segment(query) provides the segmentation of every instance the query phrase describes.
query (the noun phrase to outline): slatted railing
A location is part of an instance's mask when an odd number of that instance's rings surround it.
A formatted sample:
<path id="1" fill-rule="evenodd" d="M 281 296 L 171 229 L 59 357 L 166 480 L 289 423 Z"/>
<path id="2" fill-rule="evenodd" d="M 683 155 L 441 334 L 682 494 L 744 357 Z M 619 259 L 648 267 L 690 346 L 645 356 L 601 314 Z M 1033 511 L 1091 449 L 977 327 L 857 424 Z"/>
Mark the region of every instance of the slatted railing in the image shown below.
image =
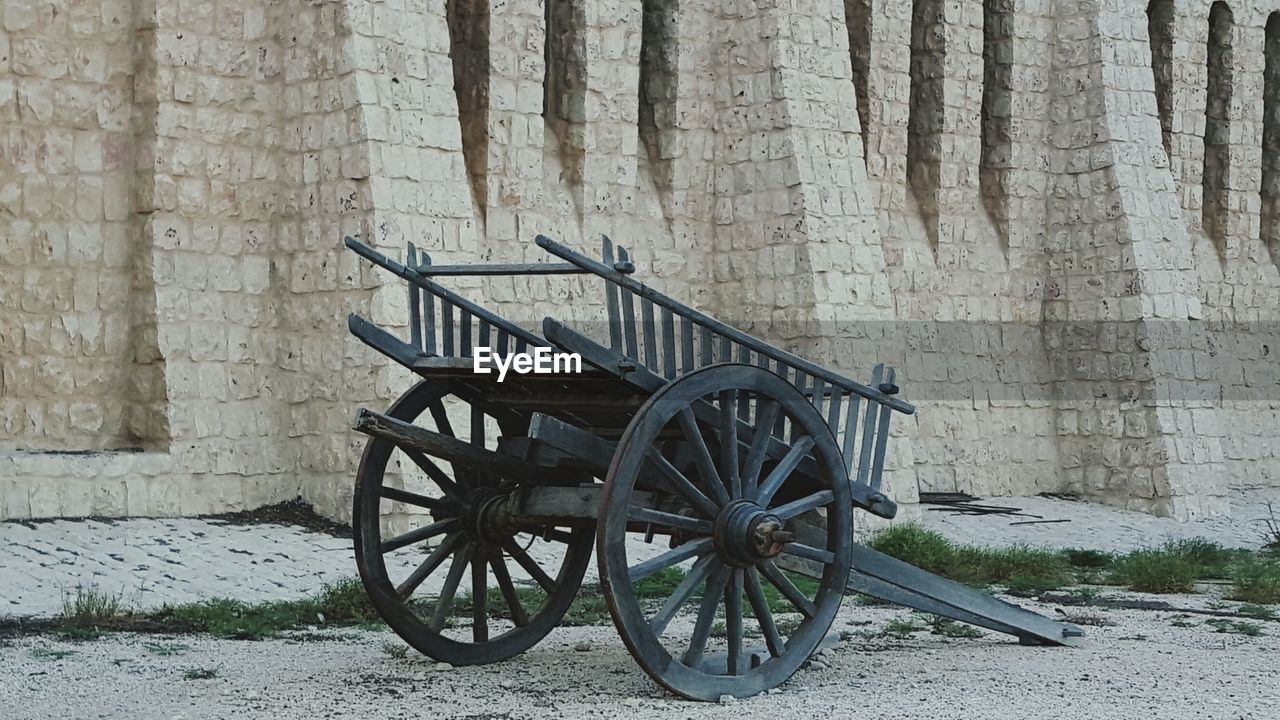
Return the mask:
<path id="1" fill-rule="evenodd" d="M 879 490 L 884 465 L 891 411 L 914 413 L 914 407 L 892 396 L 897 391 L 893 369 L 878 365 L 874 368 L 870 386 L 848 379 L 698 312 L 613 269 L 616 264 L 632 265 L 626 248 L 615 247 L 607 237 L 603 242 L 603 262 L 595 261 L 540 235 L 536 242 L 549 252 L 604 279 L 610 348 L 661 377 L 670 379 L 699 368 L 722 362 L 753 364 L 784 377 L 809 398 L 838 440 L 851 478 Z M 780 419 L 773 434 L 786 438 L 789 430 Z M 738 411 L 749 420 L 755 410 L 742 405 Z"/>

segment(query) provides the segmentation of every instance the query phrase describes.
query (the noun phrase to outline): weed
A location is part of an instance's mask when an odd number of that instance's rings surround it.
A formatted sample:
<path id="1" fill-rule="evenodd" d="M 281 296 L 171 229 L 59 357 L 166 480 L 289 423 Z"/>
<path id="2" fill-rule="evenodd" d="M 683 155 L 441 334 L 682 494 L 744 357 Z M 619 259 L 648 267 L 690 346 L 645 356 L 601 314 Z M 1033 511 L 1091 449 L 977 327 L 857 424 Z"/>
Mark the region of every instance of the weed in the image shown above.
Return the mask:
<path id="1" fill-rule="evenodd" d="M 1100 591 L 1095 587 L 1082 585 L 1071 589 L 1067 594 L 1085 603 L 1095 600 L 1101 595 Z"/>
<path id="2" fill-rule="evenodd" d="M 944 574 L 953 567 L 955 556 L 955 549 L 951 542 L 940 534 L 923 528 L 914 524 L 907 523 L 892 526 L 876 534 L 871 540 L 870 544 L 873 549 L 936 574 Z"/>
<path id="3" fill-rule="evenodd" d="M 184 680 L 205 680 L 217 678 L 217 670 L 206 668 L 201 669 L 194 669 L 188 670 L 183 673 Z"/>
<path id="4" fill-rule="evenodd" d="M 95 586 L 77 586 L 74 594 L 63 592 L 63 625 L 57 633 L 64 638 L 70 640 L 92 640 L 100 636 L 105 628 L 112 626 L 127 618 L 130 613 L 123 603 L 123 593 L 114 594 L 102 591 Z"/>
<path id="5" fill-rule="evenodd" d="M 29 650 L 29 656 L 35 660 L 48 661 L 57 661 L 77 654 L 76 650 L 61 650 L 39 647 Z"/>
<path id="6" fill-rule="evenodd" d="M 931 634 L 952 638 L 982 638 L 985 634 L 973 627 L 942 616 L 930 616 L 927 621 Z"/>
<path id="7" fill-rule="evenodd" d="M 762 589 L 771 612 L 778 614 L 796 612 L 797 608 L 770 583 L 762 577 L 761 582 Z M 812 599 L 816 596 L 819 586 L 819 581 L 794 573 L 783 573 L 804 597 Z"/>
<path id="8" fill-rule="evenodd" d="M 1100 569 L 1109 566 L 1114 560 L 1114 554 L 1096 550 L 1079 548 L 1071 548 L 1063 551 L 1066 560 L 1072 567 L 1084 569 Z"/>
<path id="9" fill-rule="evenodd" d="M 1164 547 L 1165 551 L 1180 557 L 1197 567 L 1197 577 L 1207 579 L 1219 579 L 1226 578 L 1229 567 L 1241 553 L 1202 538 L 1192 538 L 1167 542 Z"/>
<path id="10" fill-rule="evenodd" d="M 160 656 L 173 656 L 180 655 L 190 650 L 190 646 L 184 644 L 170 643 L 147 642 L 142 645 L 149 654 Z"/>
<path id="11" fill-rule="evenodd" d="M 382 651 L 389 657 L 397 659 L 403 659 L 407 657 L 408 650 L 408 646 L 400 643 L 384 642 L 382 645 Z"/>
<path id="12" fill-rule="evenodd" d="M 1192 591 L 1199 572 L 1199 567 L 1187 558 L 1177 553 L 1162 549 L 1147 549 L 1134 551 L 1116 561 L 1112 574 L 1113 579 L 1136 591 L 1155 593 L 1184 593 Z"/>
<path id="13" fill-rule="evenodd" d="M 560 624 L 564 626 L 596 626 L 608 624 L 611 620 L 607 604 L 598 586 L 584 584 Z"/>
<path id="14" fill-rule="evenodd" d="M 1231 567 L 1229 574 L 1233 587 L 1231 597 L 1233 599 L 1256 604 L 1271 604 L 1280 603 L 1280 559 L 1272 559 L 1259 556 L 1250 556 L 1239 561 Z"/>
<path id="15" fill-rule="evenodd" d="M 1277 613 L 1273 608 L 1262 605 L 1251 603 L 1242 604 L 1238 609 L 1238 613 L 1255 618 L 1267 620 L 1277 619 Z"/>
<path id="16" fill-rule="evenodd" d="M 1263 533 L 1264 549 L 1275 551 L 1280 551 L 1280 518 L 1277 518 L 1275 510 L 1271 502 L 1267 502 L 1268 517 L 1261 520 L 1264 525 L 1265 529 Z"/>
<path id="17" fill-rule="evenodd" d="M 1170 625 L 1176 627 L 1184 628 L 1195 627 L 1198 623 L 1193 622 L 1190 615 L 1181 614 L 1176 616 L 1171 620 Z"/>
<path id="18" fill-rule="evenodd" d="M 669 567 L 661 570 L 645 577 L 633 584 L 633 590 L 637 597 L 642 599 L 655 598 L 660 598 L 664 599 L 670 596 L 687 574 L 683 569 L 676 567 Z"/>
<path id="19" fill-rule="evenodd" d="M 1219 618 L 1215 618 L 1205 622 L 1205 624 L 1214 627 L 1218 633 L 1239 634 L 1251 637 L 1259 636 L 1264 634 L 1261 625 L 1255 623 L 1243 621 L 1235 621 Z"/>
<path id="20" fill-rule="evenodd" d="M 1102 614 L 1097 612 L 1079 611 L 1073 612 L 1062 612 L 1062 619 L 1066 622 L 1078 625 L 1100 627 L 1111 626 L 1115 625 L 1114 621 Z"/>
<path id="21" fill-rule="evenodd" d="M 994 583 L 1007 583 L 1016 578 L 1015 584 L 1020 589 L 1041 591 L 1059 588 L 1071 582 L 1071 567 L 1063 553 L 1024 546 L 996 549 L 956 545 L 937 533 L 909 523 L 891 527 L 872 538 L 871 546 L 877 550 L 930 572 L 972 585 L 982 586 Z"/>
<path id="22" fill-rule="evenodd" d="M 894 637 L 902 639 L 908 638 L 915 633 L 923 631 L 927 629 L 926 625 L 914 617 L 905 620 L 901 619 L 894 619 L 889 621 L 881 630 L 879 634 L 884 637 Z"/>

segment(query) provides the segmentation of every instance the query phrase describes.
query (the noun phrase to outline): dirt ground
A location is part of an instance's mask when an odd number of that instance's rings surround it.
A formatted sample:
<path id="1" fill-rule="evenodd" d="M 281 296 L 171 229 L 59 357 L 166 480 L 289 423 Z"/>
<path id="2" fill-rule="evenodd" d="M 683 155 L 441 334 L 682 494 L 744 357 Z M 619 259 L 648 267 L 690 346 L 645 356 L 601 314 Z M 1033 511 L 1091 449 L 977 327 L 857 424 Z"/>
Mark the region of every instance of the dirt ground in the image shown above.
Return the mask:
<path id="1" fill-rule="evenodd" d="M 207 637 L 116 635 L 82 643 L 45 636 L 0 639 L 0 717 L 6 720 L 120 718 L 147 720 L 338 718 L 526 719 L 567 718 L 927 718 L 931 720 L 1119 718 L 1148 719 L 1207 718 L 1275 720 L 1280 700 L 1280 621 L 1253 621 L 1258 637 L 1219 632 L 1211 616 L 1162 611 L 1067 608 L 1072 620 L 1111 623 L 1088 626 L 1089 639 L 1082 649 L 1026 647 L 995 633 L 974 639 L 941 637 L 924 630 L 899 638 L 884 633 L 888 621 L 913 617 L 906 610 L 864 606 L 847 601 L 834 627 L 846 637 L 780 688 L 766 695 L 720 705 L 679 700 L 657 687 L 633 663 L 612 627 L 560 628 L 531 651 L 513 661 L 482 667 L 443 667 L 409 650 L 389 631 L 351 630 L 310 633 L 292 639 L 255 642 L 215 640 Z M 1207 595 L 1160 597 L 1175 606 L 1226 609 Z M 1033 609 L 1060 615 L 1053 605 L 1021 601 Z M 1106 591 L 1111 598 L 1137 596 Z"/>

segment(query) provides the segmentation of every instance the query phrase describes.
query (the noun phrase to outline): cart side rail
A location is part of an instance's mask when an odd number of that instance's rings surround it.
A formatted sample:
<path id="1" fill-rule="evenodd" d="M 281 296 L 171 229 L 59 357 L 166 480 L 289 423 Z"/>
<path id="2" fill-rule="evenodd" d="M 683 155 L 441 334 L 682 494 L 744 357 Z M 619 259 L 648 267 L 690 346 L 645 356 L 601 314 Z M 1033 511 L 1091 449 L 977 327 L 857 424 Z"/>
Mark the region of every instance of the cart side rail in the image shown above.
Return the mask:
<path id="1" fill-rule="evenodd" d="M 880 489 L 892 411 L 914 413 L 914 406 L 892 396 L 897 390 L 894 369 L 875 365 L 870 386 L 851 380 L 699 312 L 617 271 L 616 267 L 634 268 L 625 248 L 615 248 L 606 237 L 603 242 L 603 263 L 594 260 L 540 235 L 535 242 L 549 252 L 604 279 L 611 354 L 666 380 L 701 367 L 723 362 L 754 364 L 781 375 L 807 395 L 840 444 L 851 480 L 876 490 Z"/>
<path id="2" fill-rule="evenodd" d="M 612 242 L 604 238 L 604 262 L 597 261 L 539 234 L 535 243 L 549 252 L 606 280 L 610 346 L 669 379 L 683 372 L 715 362 L 743 362 L 764 365 L 763 358 L 772 361 L 772 369 L 791 380 L 807 393 L 833 395 L 836 388 L 907 414 L 914 414 L 914 406 L 890 395 L 898 391 L 889 378 L 873 378 L 874 387 L 847 378 L 693 309 L 613 269 Z M 625 248 L 618 248 L 618 263 L 630 265 L 630 259 Z M 638 304 L 640 313 L 639 320 L 635 312 Z"/>
<path id="3" fill-rule="evenodd" d="M 410 337 L 409 346 L 422 357 L 471 358 L 476 347 L 488 347 L 498 356 L 525 352 L 532 348 L 550 346 L 544 338 L 505 319 L 433 281 L 421 268 L 430 265 L 430 259 L 424 252 L 421 257 L 413 244 L 408 244 L 405 265 L 348 236 L 345 240 L 346 246 L 364 258 L 407 281 Z M 406 365 L 403 347 L 387 341 L 387 333 L 376 334 L 367 331 L 373 324 L 360 318 L 359 324 L 353 320 L 352 328 L 362 340 Z"/>

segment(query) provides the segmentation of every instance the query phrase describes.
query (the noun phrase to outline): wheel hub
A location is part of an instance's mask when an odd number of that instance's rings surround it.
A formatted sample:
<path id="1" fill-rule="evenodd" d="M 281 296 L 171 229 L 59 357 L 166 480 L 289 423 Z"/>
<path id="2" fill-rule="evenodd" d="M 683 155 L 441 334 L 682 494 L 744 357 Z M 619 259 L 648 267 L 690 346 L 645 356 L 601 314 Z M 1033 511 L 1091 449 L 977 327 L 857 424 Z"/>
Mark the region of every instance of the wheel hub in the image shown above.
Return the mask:
<path id="1" fill-rule="evenodd" d="M 794 535 L 784 529 L 784 521 L 753 502 L 740 500 L 729 504 L 718 515 L 715 524 L 714 542 L 722 558 L 729 564 L 739 567 L 751 566 L 780 554 L 785 544 L 794 540 Z"/>
<path id="2" fill-rule="evenodd" d="M 513 524 L 508 509 L 508 495 L 492 489 L 482 489 L 475 492 L 468 500 L 467 505 L 462 515 L 466 531 L 474 541 L 483 546 L 497 544 L 515 534 L 518 530 Z"/>

